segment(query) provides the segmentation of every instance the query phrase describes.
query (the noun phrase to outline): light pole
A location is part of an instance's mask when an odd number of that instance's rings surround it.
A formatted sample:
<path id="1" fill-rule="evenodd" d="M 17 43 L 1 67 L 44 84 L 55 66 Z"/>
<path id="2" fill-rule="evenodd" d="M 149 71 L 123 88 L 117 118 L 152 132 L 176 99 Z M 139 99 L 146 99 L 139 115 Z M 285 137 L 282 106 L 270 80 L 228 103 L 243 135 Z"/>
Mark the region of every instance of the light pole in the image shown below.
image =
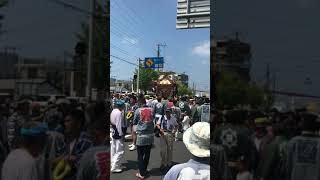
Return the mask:
<path id="1" fill-rule="evenodd" d="M 138 59 L 138 65 L 137 78 L 137 93 L 139 93 L 139 82 L 140 68 L 140 59 Z"/>
<path id="2" fill-rule="evenodd" d="M 87 89 L 86 95 L 88 99 L 88 101 L 91 101 L 92 91 L 91 93 L 92 86 L 91 82 L 92 78 L 92 67 L 93 45 L 93 41 L 94 23 L 95 5 L 95 0 L 91 0 L 91 6 L 90 8 L 92 13 L 90 15 L 89 33 L 89 37 L 88 56 L 88 60 L 87 77 L 87 86 L 86 91 Z"/>

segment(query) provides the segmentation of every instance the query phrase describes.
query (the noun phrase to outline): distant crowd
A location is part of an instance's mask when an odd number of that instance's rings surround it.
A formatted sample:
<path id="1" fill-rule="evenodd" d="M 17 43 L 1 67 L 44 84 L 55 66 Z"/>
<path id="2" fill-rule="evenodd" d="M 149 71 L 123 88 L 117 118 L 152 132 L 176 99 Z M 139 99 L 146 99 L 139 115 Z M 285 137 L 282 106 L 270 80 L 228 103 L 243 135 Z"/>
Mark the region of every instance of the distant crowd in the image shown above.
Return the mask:
<path id="1" fill-rule="evenodd" d="M 214 179 L 229 180 L 302 180 L 320 180 L 320 142 L 319 133 L 320 127 L 319 114 L 315 111 L 310 109 L 304 108 L 292 110 L 286 110 L 275 107 L 269 111 L 232 109 L 214 110 L 212 115 L 214 120 L 211 144 L 211 169 Z"/>
<path id="2" fill-rule="evenodd" d="M 25 98 L 22 98 L 16 101 L 11 101 L 2 102 L 0 109 L 0 160 L 1 174 L 0 179 L 5 180 L 71 180 L 75 179 L 82 180 L 94 179 L 99 180 L 105 180 L 109 179 L 109 135 L 106 130 L 107 126 L 106 116 L 108 111 L 108 103 L 105 101 L 91 103 L 75 101 L 71 101 L 67 99 L 53 99 L 49 101 L 44 105 Z"/>

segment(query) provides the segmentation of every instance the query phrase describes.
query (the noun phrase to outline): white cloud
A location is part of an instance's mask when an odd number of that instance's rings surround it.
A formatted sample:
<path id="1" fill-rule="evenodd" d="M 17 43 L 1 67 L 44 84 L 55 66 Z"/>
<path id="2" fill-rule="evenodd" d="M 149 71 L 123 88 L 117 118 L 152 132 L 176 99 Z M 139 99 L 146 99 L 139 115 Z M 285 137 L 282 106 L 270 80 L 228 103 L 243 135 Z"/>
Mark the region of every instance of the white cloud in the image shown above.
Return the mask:
<path id="1" fill-rule="evenodd" d="M 124 37 L 121 41 L 121 43 L 126 44 L 134 44 L 132 45 L 138 44 L 138 40 L 134 38 L 132 38 L 125 36 L 127 37 Z"/>
<path id="2" fill-rule="evenodd" d="M 197 55 L 203 57 L 208 57 L 209 59 L 210 53 L 210 41 L 205 41 L 192 48 L 192 54 Z"/>

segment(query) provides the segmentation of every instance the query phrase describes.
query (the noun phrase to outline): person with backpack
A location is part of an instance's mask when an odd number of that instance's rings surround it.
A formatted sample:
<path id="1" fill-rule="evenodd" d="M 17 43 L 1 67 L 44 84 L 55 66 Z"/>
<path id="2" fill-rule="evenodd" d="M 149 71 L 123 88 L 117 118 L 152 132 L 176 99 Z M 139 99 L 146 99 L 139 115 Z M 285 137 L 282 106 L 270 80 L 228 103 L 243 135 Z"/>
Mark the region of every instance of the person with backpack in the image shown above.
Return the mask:
<path id="1" fill-rule="evenodd" d="M 115 173 L 119 173 L 122 172 L 121 165 L 121 161 L 124 155 L 124 141 L 123 143 L 125 133 L 124 130 L 125 129 L 124 122 L 123 109 L 124 111 L 124 101 L 119 100 L 115 102 L 115 108 L 111 113 L 110 118 L 110 122 L 112 133 L 111 154 L 111 172 Z"/>
<path id="2" fill-rule="evenodd" d="M 164 172 L 165 171 L 169 169 L 172 165 L 173 142 L 174 137 L 178 127 L 178 124 L 176 119 L 173 115 L 172 117 L 171 109 L 166 109 L 166 111 L 165 116 L 158 120 L 157 125 L 158 129 L 160 129 L 160 144 L 161 150 L 160 148 L 161 162 L 160 171 Z"/>

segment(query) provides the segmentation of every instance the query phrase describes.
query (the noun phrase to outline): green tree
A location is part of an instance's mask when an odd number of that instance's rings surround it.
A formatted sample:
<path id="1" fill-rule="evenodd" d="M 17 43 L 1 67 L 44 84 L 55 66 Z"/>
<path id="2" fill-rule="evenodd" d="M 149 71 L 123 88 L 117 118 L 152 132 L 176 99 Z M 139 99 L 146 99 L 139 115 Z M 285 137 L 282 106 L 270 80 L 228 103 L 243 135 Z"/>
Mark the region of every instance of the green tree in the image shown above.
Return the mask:
<path id="1" fill-rule="evenodd" d="M 219 107 L 227 106 L 231 106 L 231 107 L 239 105 L 250 105 L 254 107 L 265 106 L 265 102 L 264 97 L 269 94 L 264 92 L 262 88 L 261 88 L 256 85 L 248 83 L 238 78 L 236 74 L 228 72 L 229 73 L 224 72 L 220 76 L 219 80 L 217 81 L 216 90 L 218 102 L 217 103 Z"/>
<path id="2" fill-rule="evenodd" d="M 181 83 L 178 83 L 178 90 L 177 95 L 180 96 L 186 95 L 191 96 L 193 95 L 193 91 L 187 86 Z"/>
<path id="3" fill-rule="evenodd" d="M 153 69 L 146 69 L 140 66 L 139 79 L 139 88 L 145 92 L 146 92 L 151 89 L 153 85 L 153 81 L 158 79 L 159 77 L 159 72 Z M 138 69 L 135 70 L 135 75 L 139 74 L 138 73 Z M 135 86 L 136 88 L 136 85 Z"/>
<path id="4" fill-rule="evenodd" d="M 249 83 L 246 89 L 246 97 L 245 104 L 248 104 L 252 106 L 253 107 L 258 107 L 264 104 L 264 98 L 265 94 L 262 88 L 259 87 L 255 85 L 249 85 Z"/>
<path id="5" fill-rule="evenodd" d="M 5 7 L 8 3 L 10 1 L 6 0 L 0 0 L 0 8 Z"/>

